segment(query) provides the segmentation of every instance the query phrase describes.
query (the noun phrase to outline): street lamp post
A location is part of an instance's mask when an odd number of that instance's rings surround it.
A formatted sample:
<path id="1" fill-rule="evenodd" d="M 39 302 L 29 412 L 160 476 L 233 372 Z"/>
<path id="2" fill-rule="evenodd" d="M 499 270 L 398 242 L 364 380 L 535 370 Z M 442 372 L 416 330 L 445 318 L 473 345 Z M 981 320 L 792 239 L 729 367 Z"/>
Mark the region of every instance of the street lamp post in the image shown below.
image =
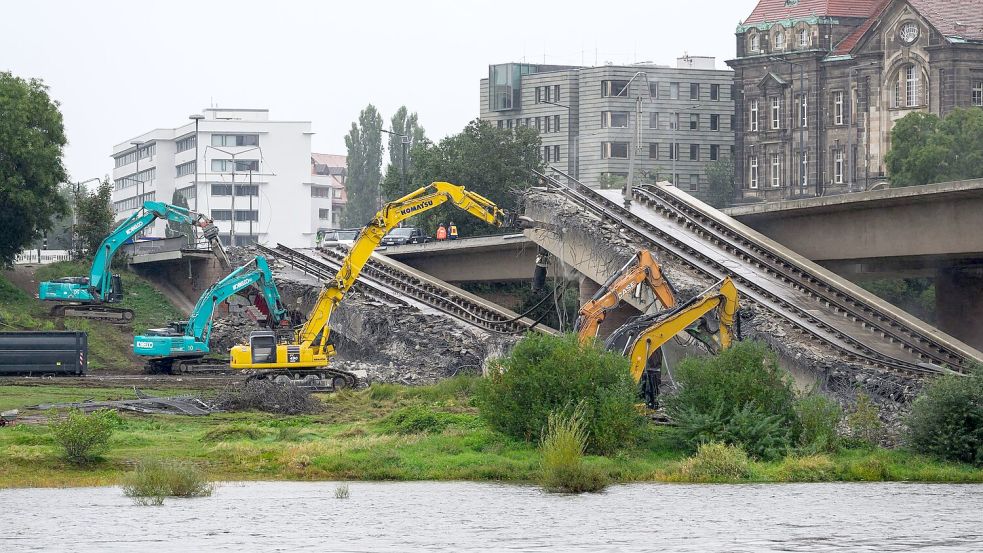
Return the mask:
<path id="1" fill-rule="evenodd" d="M 195 169 L 194 186 L 195 192 L 194 207 L 196 212 L 198 208 L 198 204 L 197 200 L 199 193 L 199 170 L 198 166 L 199 162 L 199 121 L 205 118 L 200 114 L 193 114 L 188 117 L 195 122 Z"/>
<path id="2" fill-rule="evenodd" d="M 624 205 L 627 209 L 631 205 L 631 201 L 635 161 L 641 149 L 641 128 L 640 124 L 642 95 L 640 93 L 636 98 L 636 112 L 634 124 L 634 144 L 629 147 L 629 166 L 628 175 L 624 191 Z M 642 76 L 648 85 L 647 72 L 636 72 L 617 95 L 619 98 L 626 90 L 630 90 L 630 85 L 637 77 Z M 651 101 L 651 91 L 647 86 L 649 97 Z"/>
<path id="3" fill-rule="evenodd" d="M 246 149 L 235 153 L 209 145 L 206 148 L 206 154 L 208 149 L 212 149 L 224 153 L 232 158 L 232 169 L 231 173 L 232 177 L 231 192 L 231 216 L 230 235 L 229 242 L 231 247 L 235 247 L 235 226 L 236 222 L 235 203 L 236 194 L 235 187 L 235 172 L 237 165 L 236 157 L 243 154 L 256 150 L 260 150 L 259 146 Z M 250 183 L 251 181 L 251 168 L 250 170 Z M 251 195 L 250 197 L 250 207 L 251 205 Z"/>

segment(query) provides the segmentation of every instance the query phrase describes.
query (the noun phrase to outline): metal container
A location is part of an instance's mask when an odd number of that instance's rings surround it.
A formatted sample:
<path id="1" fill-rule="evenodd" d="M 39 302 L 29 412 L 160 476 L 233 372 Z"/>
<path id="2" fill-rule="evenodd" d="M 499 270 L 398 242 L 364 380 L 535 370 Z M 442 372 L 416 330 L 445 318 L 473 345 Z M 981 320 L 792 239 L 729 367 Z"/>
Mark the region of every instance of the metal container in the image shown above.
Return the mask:
<path id="1" fill-rule="evenodd" d="M 7 375 L 82 375 L 86 373 L 88 356 L 87 333 L 76 331 L 24 331 L 22 332 L 0 332 L 0 376 Z"/>

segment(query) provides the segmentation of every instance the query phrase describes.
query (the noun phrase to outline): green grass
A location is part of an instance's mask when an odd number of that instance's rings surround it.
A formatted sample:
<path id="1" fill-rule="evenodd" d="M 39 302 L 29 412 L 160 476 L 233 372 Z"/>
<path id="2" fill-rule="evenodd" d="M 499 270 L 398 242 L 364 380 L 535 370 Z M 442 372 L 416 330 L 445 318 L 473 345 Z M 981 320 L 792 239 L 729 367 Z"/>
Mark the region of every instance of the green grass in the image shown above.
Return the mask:
<path id="1" fill-rule="evenodd" d="M 50 330 L 56 328 L 54 323 L 41 317 L 43 309 L 37 300 L 27 293 L 14 285 L 2 275 L 0 275 L 0 330 L 6 331 L 17 330 Z"/>
<path id="2" fill-rule="evenodd" d="M 200 417 L 122 415 L 102 462 L 80 469 L 62 460 L 47 425 L 21 424 L 0 430 L 0 487 L 105 485 L 119 483 L 141 462 L 185 463 L 200 468 L 210 480 L 460 480 L 538 482 L 542 472 L 542 456 L 536 444 L 513 439 L 491 429 L 479 419 L 468 395 L 474 379 L 455 380 L 424 388 L 386 387 L 380 398 L 379 387 L 322 396 L 326 410 L 316 415 L 274 416 L 264 413 L 223 413 Z M 867 449 L 818 456 L 750 463 L 748 478 L 718 481 L 771 482 L 833 480 L 863 481 L 900 480 L 951 482 L 983 482 L 983 470 L 966 465 L 942 462 L 901 450 Z M 674 449 L 664 427 L 648 427 L 636 446 L 608 456 L 583 456 L 584 465 L 610 482 L 668 481 L 672 472 L 687 461 L 686 454 Z M 0 410 L 44 402 L 133 397 L 131 389 L 9 385 L 0 387 Z M 393 413 L 415 412 L 434 414 L 438 420 L 452 421 L 438 429 L 428 426 L 406 434 L 392 431 Z M 183 393 L 175 390 L 156 390 L 152 393 Z"/>

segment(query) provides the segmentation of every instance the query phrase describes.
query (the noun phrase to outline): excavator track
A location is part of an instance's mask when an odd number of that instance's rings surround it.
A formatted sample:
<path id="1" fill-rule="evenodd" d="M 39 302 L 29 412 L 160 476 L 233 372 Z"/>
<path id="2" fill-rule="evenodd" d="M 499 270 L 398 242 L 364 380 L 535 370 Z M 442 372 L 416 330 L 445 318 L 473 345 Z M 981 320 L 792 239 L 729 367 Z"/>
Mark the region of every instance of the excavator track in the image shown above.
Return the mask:
<path id="1" fill-rule="evenodd" d="M 96 304 L 89 305 L 85 304 L 59 304 L 51 308 L 50 315 L 54 317 L 62 318 L 66 317 L 81 318 L 92 320 L 97 320 L 119 325 L 124 325 L 132 323 L 134 316 L 133 310 L 125 308 L 119 308 Z"/>
<path id="2" fill-rule="evenodd" d="M 334 392 L 346 389 L 354 389 L 358 384 L 358 379 L 356 375 L 350 372 L 335 368 L 326 366 L 317 368 L 303 369 L 280 369 L 258 370 L 249 375 L 245 381 L 266 380 L 279 384 L 290 384 L 314 392 Z"/>

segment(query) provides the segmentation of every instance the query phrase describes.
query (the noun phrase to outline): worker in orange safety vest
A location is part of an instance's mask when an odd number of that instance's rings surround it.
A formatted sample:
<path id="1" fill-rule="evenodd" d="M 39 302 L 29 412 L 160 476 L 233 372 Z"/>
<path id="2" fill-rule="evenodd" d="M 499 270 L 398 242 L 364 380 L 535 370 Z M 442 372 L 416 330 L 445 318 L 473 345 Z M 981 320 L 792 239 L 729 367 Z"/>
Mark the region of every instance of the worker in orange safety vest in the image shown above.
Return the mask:
<path id="1" fill-rule="evenodd" d="M 440 223 L 436 232 L 436 237 L 437 241 L 443 241 L 447 239 L 447 231 L 443 223 Z"/>
<path id="2" fill-rule="evenodd" d="M 456 225 L 451 221 L 448 227 L 448 236 L 450 240 L 454 240 L 458 239 L 458 230 Z"/>

